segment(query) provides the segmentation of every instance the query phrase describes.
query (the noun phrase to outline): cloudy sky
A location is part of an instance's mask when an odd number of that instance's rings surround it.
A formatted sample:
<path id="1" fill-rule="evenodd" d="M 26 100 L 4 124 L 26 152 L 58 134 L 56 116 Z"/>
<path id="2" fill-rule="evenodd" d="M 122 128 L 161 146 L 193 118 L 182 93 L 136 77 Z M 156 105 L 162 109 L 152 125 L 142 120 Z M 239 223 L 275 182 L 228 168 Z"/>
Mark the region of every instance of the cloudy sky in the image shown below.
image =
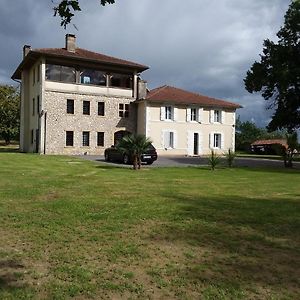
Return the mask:
<path id="1" fill-rule="evenodd" d="M 33 48 L 54 47 L 64 47 L 64 37 L 67 32 L 76 34 L 79 47 L 148 65 L 150 69 L 143 73 L 142 78 L 148 81 L 149 89 L 166 84 L 206 95 L 239 103 L 245 107 L 238 111 L 242 120 L 251 120 L 264 127 L 269 121 L 270 113 L 265 110 L 266 104 L 259 94 L 251 95 L 244 89 L 243 80 L 247 71 L 255 60 L 259 60 L 259 54 L 261 53 L 263 40 L 268 38 L 276 41 L 276 34 L 283 23 L 284 15 L 290 3 L 289 0 L 142 0 L 116 0 L 117 4 L 101 7 L 98 0 L 80 1 L 82 12 L 78 13 L 66 30 L 60 26 L 60 20 L 53 17 L 53 4 L 51 0 L 0 0 L 0 83 L 14 84 L 10 77 L 22 58 L 22 46 L 29 43 Z M 59 0 L 52 0 L 57 4 Z"/>

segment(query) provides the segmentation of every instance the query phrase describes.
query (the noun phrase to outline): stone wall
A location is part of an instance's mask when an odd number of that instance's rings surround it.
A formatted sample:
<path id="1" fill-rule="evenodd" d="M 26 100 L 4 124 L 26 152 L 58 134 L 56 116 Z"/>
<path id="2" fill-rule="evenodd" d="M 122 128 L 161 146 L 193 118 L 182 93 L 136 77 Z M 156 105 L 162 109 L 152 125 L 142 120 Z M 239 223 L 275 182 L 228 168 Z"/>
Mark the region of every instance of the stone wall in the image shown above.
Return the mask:
<path id="1" fill-rule="evenodd" d="M 46 154 L 87 154 L 91 155 L 96 154 L 103 154 L 105 148 L 114 144 L 114 133 L 120 130 L 126 130 L 130 132 L 136 132 L 136 107 L 132 102 L 134 98 L 116 97 L 111 97 L 96 95 L 88 95 L 72 93 L 45 91 L 44 96 L 44 109 L 47 113 L 46 126 Z M 129 114 L 129 118 L 119 118 L 119 103 L 127 104 L 130 104 Z M 74 147 L 66 146 L 66 131 L 74 131 Z M 90 131 L 90 147 L 82 146 L 82 131 Z M 67 99 L 74 99 L 74 114 L 67 114 Z M 98 147 L 97 145 L 97 132 L 104 132 L 104 147 Z M 83 101 L 90 101 L 90 115 L 83 115 Z M 98 116 L 98 102 L 105 102 L 105 116 Z"/>

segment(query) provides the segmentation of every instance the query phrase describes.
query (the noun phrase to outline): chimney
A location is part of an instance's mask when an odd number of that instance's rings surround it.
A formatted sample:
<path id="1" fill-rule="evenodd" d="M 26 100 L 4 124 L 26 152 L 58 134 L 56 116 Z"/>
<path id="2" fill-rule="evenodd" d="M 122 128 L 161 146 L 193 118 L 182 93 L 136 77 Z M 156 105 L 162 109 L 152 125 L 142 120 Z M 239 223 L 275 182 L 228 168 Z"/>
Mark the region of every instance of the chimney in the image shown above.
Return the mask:
<path id="1" fill-rule="evenodd" d="M 27 55 L 31 50 L 31 46 L 29 45 L 24 45 L 23 48 L 23 57 L 24 59 L 26 55 L 27 57 Z"/>
<path id="2" fill-rule="evenodd" d="M 145 99 L 147 95 L 147 81 L 146 81 L 139 79 L 138 82 L 138 99 Z"/>
<path id="3" fill-rule="evenodd" d="M 75 52 L 76 48 L 76 36 L 73 34 L 66 34 L 65 43 L 65 47 L 67 51 L 71 52 Z"/>

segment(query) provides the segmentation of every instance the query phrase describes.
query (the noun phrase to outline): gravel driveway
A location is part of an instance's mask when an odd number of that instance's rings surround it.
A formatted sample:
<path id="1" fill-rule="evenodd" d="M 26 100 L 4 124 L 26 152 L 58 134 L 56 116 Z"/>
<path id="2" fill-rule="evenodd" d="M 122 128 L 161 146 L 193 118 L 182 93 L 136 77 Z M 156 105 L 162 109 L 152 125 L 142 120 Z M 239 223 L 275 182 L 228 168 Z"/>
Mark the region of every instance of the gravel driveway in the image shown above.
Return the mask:
<path id="1" fill-rule="evenodd" d="M 192 166 L 207 165 L 207 158 L 197 157 L 173 156 L 159 156 L 158 160 L 154 162 L 152 166 L 144 165 L 146 168 L 151 167 L 181 167 Z M 235 159 L 234 166 L 251 167 L 284 167 L 282 161 L 276 160 L 258 158 L 239 158 L 241 157 Z M 110 165 L 116 165 L 120 166 L 129 167 L 120 163 L 105 162 L 104 156 L 84 155 L 79 157 L 87 160 L 99 162 L 104 163 Z M 300 162 L 294 162 L 294 168 L 300 169 Z M 226 160 L 222 158 L 222 164 L 226 164 Z"/>

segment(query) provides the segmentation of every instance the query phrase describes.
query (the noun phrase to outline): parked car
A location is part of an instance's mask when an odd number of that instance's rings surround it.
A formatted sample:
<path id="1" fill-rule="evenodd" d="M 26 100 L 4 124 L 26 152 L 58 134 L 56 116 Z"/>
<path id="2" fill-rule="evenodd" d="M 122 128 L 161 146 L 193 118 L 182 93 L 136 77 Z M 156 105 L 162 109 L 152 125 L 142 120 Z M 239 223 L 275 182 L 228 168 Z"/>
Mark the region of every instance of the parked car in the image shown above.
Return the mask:
<path id="1" fill-rule="evenodd" d="M 104 155 L 105 157 L 105 161 L 116 161 L 121 162 L 125 164 L 129 164 L 132 163 L 133 158 L 129 156 L 125 153 L 121 152 L 116 146 L 112 145 L 111 147 L 105 149 Z M 146 152 L 141 155 L 141 162 L 147 163 L 148 165 L 152 164 L 156 159 L 157 161 L 157 153 L 155 148 L 152 144 L 151 146 Z"/>

